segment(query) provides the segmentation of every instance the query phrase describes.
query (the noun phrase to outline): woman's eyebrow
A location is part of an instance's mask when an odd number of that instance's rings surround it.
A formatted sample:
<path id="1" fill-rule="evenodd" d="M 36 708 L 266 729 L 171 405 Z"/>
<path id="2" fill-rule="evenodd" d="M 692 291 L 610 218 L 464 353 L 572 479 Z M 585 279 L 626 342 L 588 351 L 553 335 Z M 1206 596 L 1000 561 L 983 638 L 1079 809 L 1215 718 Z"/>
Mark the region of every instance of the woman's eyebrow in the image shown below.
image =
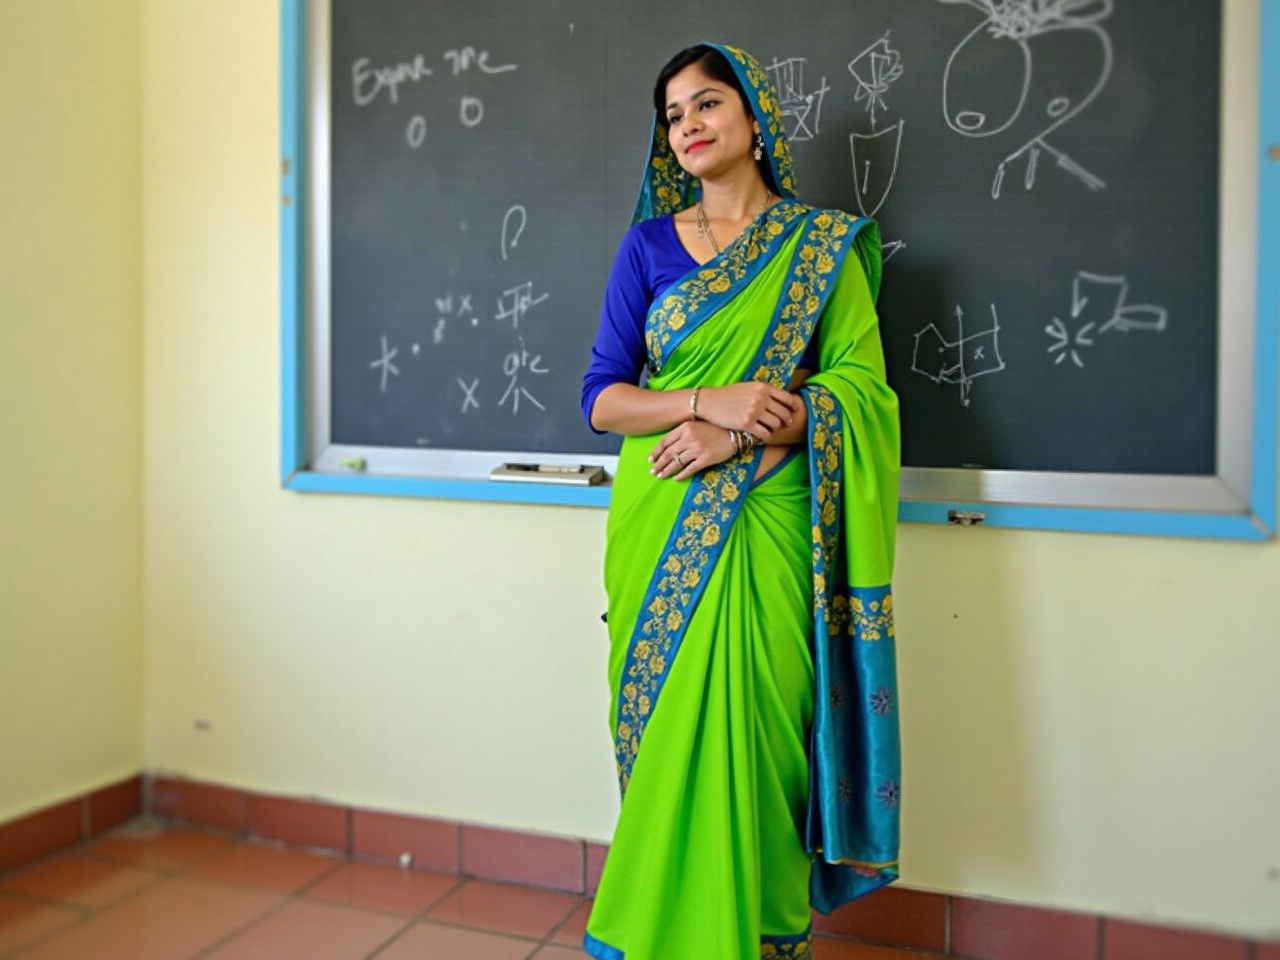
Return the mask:
<path id="1" fill-rule="evenodd" d="M 708 87 L 697 91 L 690 95 L 687 99 L 690 103 L 694 101 L 705 94 L 719 92 L 712 88 Z M 668 104 L 666 109 L 669 111 L 678 106 L 678 101 L 673 101 Z"/>

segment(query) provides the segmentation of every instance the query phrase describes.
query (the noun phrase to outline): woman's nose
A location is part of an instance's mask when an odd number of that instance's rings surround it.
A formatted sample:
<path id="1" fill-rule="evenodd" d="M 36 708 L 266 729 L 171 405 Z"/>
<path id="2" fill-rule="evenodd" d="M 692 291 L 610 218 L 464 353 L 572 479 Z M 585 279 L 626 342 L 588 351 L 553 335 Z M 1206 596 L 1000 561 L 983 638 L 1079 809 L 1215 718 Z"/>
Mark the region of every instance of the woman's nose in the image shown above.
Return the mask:
<path id="1" fill-rule="evenodd" d="M 696 111 L 690 111 L 681 118 L 678 125 L 680 134 L 687 139 L 691 133 L 695 133 L 701 130 L 701 123 Z"/>

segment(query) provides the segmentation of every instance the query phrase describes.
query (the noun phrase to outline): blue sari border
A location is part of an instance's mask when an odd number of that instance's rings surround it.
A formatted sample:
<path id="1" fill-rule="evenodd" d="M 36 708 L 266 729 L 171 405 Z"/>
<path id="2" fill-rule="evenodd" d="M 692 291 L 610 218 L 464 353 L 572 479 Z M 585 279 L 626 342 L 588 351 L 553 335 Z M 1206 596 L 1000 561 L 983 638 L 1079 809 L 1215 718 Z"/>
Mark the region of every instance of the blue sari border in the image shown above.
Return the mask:
<path id="1" fill-rule="evenodd" d="M 812 905 L 823 913 L 892 882 L 897 876 L 901 774 L 893 599 L 890 585 L 850 587 L 840 538 L 843 508 L 844 416 L 829 389 L 815 386 L 804 391 L 809 417 L 811 508 L 813 538 L 815 698 L 810 748 L 810 794 L 805 836 L 807 850 L 815 856 L 810 893 Z"/>
<path id="2" fill-rule="evenodd" d="M 755 380 L 768 380 L 785 389 L 816 328 L 818 319 L 824 311 L 836 278 L 853 241 L 870 220 L 854 217 L 839 211 L 821 210 L 811 215 L 794 253 L 770 333 L 753 362 Z"/>
<path id="3" fill-rule="evenodd" d="M 624 797 L 646 728 L 712 570 L 722 553 L 732 524 L 740 512 L 764 448 L 757 448 L 750 456 L 738 456 L 718 466 L 707 468 L 689 481 L 689 486 L 644 600 L 624 668 L 618 702 L 615 753 L 620 790 Z"/>
<path id="4" fill-rule="evenodd" d="M 763 213 L 719 255 L 692 270 L 657 299 L 646 318 L 645 337 L 648 356 L 647 366 L 651 376 L 660 374 L 667 361 L 680 345 L 707 320 L 755 280 L 802 221 L 807 208 L 795 201 L 781 201 Z"/>
<path id="5" fill-rule="evenodd" d="M 601 941 L 594 937 L 588 932 L 584 932 L 583 946 L 586 953 L 597 960 L 625 960 L 624 952 Z"/>

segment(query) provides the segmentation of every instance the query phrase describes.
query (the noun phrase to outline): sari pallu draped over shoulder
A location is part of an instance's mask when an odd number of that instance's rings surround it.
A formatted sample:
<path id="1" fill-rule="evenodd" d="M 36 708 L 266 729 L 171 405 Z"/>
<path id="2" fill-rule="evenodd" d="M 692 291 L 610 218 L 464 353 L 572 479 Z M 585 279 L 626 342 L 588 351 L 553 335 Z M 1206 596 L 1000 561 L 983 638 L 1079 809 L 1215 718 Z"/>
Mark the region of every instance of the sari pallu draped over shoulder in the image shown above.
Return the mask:
<path id="1" fill-rule="evenodd" d="M 628 437 L 623 442 L 610 509 L 605 574 L 609 603 L 611 720 L 623 806 L 584 942 L 589 955 L 606 960 L 736 960 L 810 957 L 809 904 L 825 912 L 896 878 L 900 781 L 891 579 L 899 464 L 897 401 L 886 383 L 874 304 L 880 276 L 879 232 L 873 223 L 838 212 L 815 210 L 796 201 L 776 108 L 738 50 L 723 48 L 751 94 L 784 196 L 714 260 L 692 271 L 656 299 L 645 326 L 650 390 L 676 390 L 758 380 L 786 388 L 813 337 L 818 339 L 819 370 L 801 390 L 809 420 L 808 444 L 757 480 L 761 448 L 702 471 L 685 483 L 652 477 L 647 457 L 660 436 Z M 684 205 L 690 193 L 666 194 L 652 175 L 637 210 L 638 219 Z"/>

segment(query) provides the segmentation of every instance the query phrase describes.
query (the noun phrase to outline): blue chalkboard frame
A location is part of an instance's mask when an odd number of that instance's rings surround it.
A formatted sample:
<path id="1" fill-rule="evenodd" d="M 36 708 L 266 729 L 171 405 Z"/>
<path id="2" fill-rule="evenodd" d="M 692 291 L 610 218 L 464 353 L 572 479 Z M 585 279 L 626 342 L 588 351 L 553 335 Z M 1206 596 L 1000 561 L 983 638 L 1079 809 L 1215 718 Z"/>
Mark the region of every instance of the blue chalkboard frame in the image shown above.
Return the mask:
<path id="1" fill-rule="evenodd" d="M 1280 447 L 1280 0 L 1260 0 L 1257 228 L 1253 392 L 1249 431 L 1251 446 L 1248 503 L 1237 512 L 1203 512 L 994 502 L 981 499 L 965 502 L 916 496 L 904 491 L 899 519 L 910 522 L 961 523 L 978 519 L 985 526 L 1065 531 L 1264 541 L 1277 536 Z M 497 483 L 484 478 L 470 479 L 390 476 L 314 471 L 308 449 L 308 419 L 306 210 L 307 144 L 306 23 L 308 0 L 281 0 L 281 404 L 281 484 L 292 491 L 601 507 L 609 505 L 609 488 Z"/>

